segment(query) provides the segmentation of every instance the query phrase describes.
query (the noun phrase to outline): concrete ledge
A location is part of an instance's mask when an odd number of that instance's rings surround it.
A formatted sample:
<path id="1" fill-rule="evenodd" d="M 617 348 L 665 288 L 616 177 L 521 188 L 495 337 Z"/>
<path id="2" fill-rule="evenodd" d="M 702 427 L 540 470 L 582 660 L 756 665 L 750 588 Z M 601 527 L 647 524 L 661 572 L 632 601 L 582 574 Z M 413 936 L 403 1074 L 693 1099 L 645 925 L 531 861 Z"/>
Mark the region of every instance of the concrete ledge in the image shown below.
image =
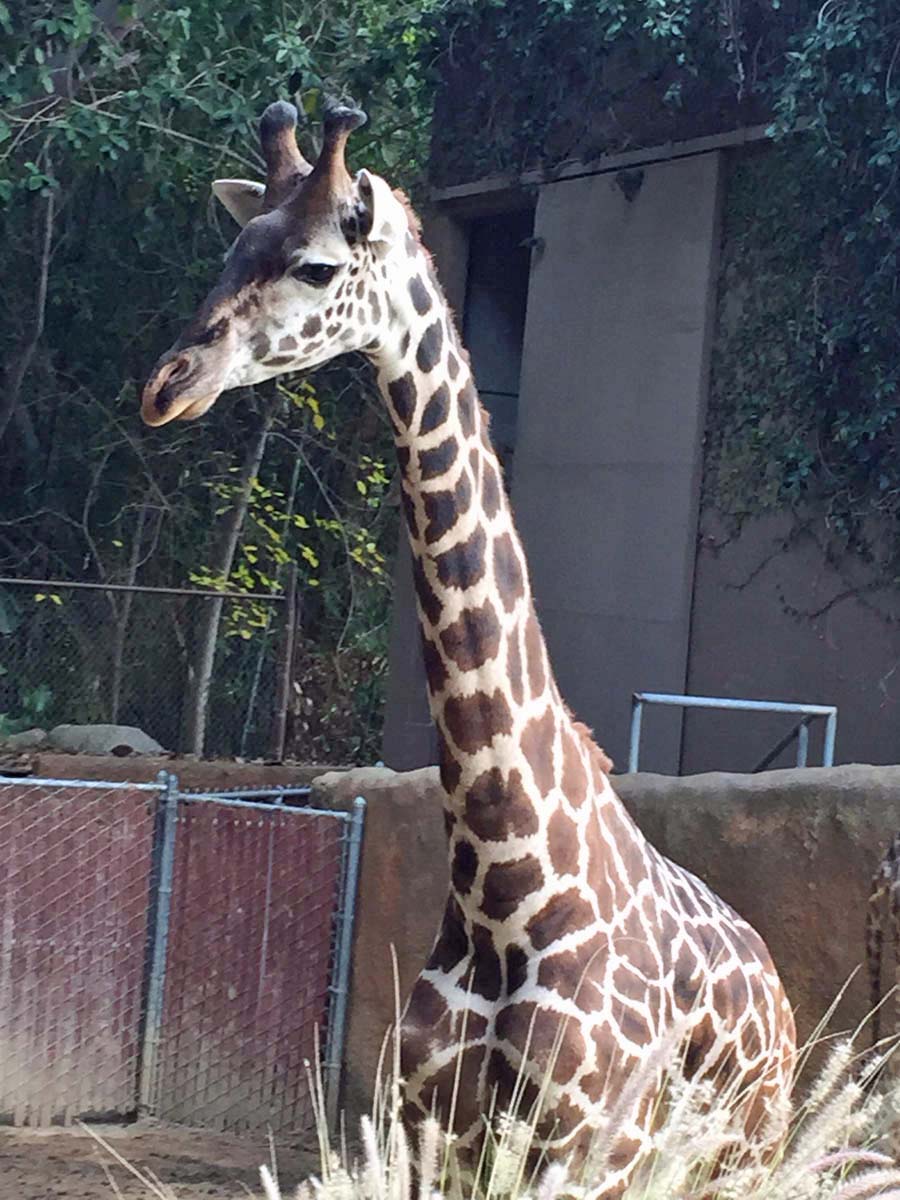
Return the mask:
<path id="1" fill-rule="evenodd" d="M 650 840 L 663 852 L 704 879 L 758 929 L 771 948 L 796 1011 L 800 1040 L 807 1039 L 848 979 L 865 961 L 865 913 L 871 878 L 884 849 L 900 823 L 900 767 L 856 766 L 766 772 L 759 775 L 710 774 L 678 778 L 648 774 L 613 777 L 616 789 Z M 395 1014 L 391 945 L 396 949 L 401 1002 L 426 958 L 438 926 L 448 887 L 440 785 L 436 767 L 405 773 L 370 768 L 322 776 L 313 783 L 314 802 L 346 808 L 359 793 L 368 801 L 353 968 L 344 1104 L 352 1113 L 367 1109 L 383 1037 Z M 835 1013 L 832 1029 L 854 1028 L 869 1012 L 866 972 L 860 969 Z"/>

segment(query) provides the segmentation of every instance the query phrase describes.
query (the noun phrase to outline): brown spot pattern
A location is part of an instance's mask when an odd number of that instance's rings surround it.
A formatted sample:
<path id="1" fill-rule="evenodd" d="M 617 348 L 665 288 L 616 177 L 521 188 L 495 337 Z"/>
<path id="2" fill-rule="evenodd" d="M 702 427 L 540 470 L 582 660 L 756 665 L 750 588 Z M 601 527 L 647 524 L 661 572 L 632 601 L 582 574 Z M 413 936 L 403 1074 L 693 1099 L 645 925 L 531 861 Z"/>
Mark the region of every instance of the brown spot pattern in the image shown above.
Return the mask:
<path id="1" fill-rule="evenodd" d="M 448 731 L 455 744 L 465 753 L 472 754 L 485 747 L 491 745 L 495 737 L 511 733 L 512 727 L 512 717 L 504 695 L 498 688 L 490 695 L 483 691 L 477 691 L 471 696 L 451 696 L 445 701 L 443 719 Z"/>
<path id="2" fill-rule="evenodd" d="M 546 675 L 544 665 L 544 651 L 543 640 L 536 616 L 532 609 L 527 619 L 525 629 L 525 649 L 529 684 L 532 697 L 538 697 L 543 693 L 546 685 Z"/>
<path id="3" fill-rule="evenodd" d="M 458 451 L 458 444 L 455 437 L 450 436 L 434 448 L 419 451 L 419 462 L 422 481 L 428 481 L 446 473 L 456 459 Z"/>
<path id="4" fill-rule="evenodd" d="M 506 612 L 512 612 L 518 602 L 524 596 L 524 580 L 522 568 L 518 554 L 512 538 L 509 533 L 504 533 L 494 541 L 493 553 L 495 582 L 502 603 Z"/>
<path id="5" fill-rule="evenodd" d="M 465 895 L 469 892 L 477 872 L 478 860 L 476 852 L 471 843 L 464 839 L 459 839 L 455 846 L 451 866 L 451 877 L 452 885 L 458 893 Z"/>
<path id="6" fill-rule="evenodd" d="M 549 820 L 547 833 L 549 853 L 554 870 L 558 875 L 577 874 L 579 865 L 579 842 L 577 826 L 561 807 L 557 807 Z"/>
<path id="7" fill-rule="evenodd" d="M 420 433 L 424 435 L 436 429 L 446 421 L 449 413 L 450 394 L 446 383 L 442 383 L 433 393 L 426 405 L 422 415 L 420 426 Z"/>
<path id="8" fill-rule="evenodd" d="M 416 391 L 412 375 L 408 372 L 398 379 L 388 383 L 388 390 L 391 403 L 398 419 L 404 427 L 408 428 L 414 410 Z"/>
<path id="9" fill-rule="evenodd" d="M 546 948 L 564 933 L 584 928 L 593 919 L 593 911 L 588 901 L 584 899 L 576 888 L 572 888 L 551 898 L 543 908 L 530 919 L 526 926 L 527 931 L 535 948 L 541 950 Z"/>
<path id="10" fill-rule="evenodd" d="M 486 517 L 493 520 L 500 508 L 500 489 L 496 471 L 489 461 L 485 461 L 482 485 L 482 507 Z"/>
<path id="11" fill-rule="evenodd" d="M 431 298 L 420 276 L 416 275 L 409 281 L 409 290 L 413 305 L 416 311 L 419 315 L 424 315 L 431 307 Z"/>
<path id="12" fill-rule="evenodd" d="M 500 645 L 501 629 L 495 612 L 489 601 L 485 601 L 479 608 L 464 610 L 457 619 L 443 630 L 439 636 L 446 655 L 463 671 L 475 669 L 497 656 Z"/>
<path id="13" fill-rule="evenodd" d="M 423 373 L 427 373 L 434 369 L 439 361 L 443 342 L 443 329 L 441 321 L 437 320 L 427 327 L 419 343 L 416 354 L 416 362 L 418 367 Z"/>
<path id="14" fill-rule="evenodd" d="M 483 577 L 485 570 L 485 535 L 482 529 L 476 528 L 468 540 L 455 546 L 437 557 L 436 562 L 438 577 L 445 588 L 455 587 L 464 590 L 474 585 Z"/>
<path id="15" fill-rule="evenodd" d="M 534 855 L 527 855 L 517 860 L 493 863 L 485 873 L 481 910 L 489 918 L 502 921 L 516 910 L 524 897 L 540 889 L 543 885 L 544 879 L 540 862 Z"/>
<path id="16" fill-rule="evenodd" d="M 546 796 L 555 785 L 554 754 L 555 720 L 553 710 L 548 707 L 541 716 L 530 720 L 523 731 L 521 741 L 522 750 L 541 795 Z"/>
<path id="17" fill-rule="evenodd" d="M 465 806 L 465 819 L 476 836 L 486 841 L 501 841 L 510 836 L 527 836 L 536 833 L 539 828 L 539 822 L 531 800 L 525 791 L 519 771 L 513 768 L 506 777 L 499 767 L 492 767 L 477 777 L 466 793 Z"/>

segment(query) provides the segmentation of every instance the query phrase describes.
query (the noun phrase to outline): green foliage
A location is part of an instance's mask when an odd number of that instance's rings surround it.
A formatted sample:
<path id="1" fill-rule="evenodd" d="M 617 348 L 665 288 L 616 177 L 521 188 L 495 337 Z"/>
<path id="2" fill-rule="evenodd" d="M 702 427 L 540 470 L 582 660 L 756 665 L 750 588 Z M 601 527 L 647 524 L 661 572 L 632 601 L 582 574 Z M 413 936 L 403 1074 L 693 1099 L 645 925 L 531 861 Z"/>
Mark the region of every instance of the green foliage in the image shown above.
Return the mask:
<path id="1" fill-rule="evenodd" d="M 455 3 L 442 17 L 438 37 L 446 53 L 445 85 L 438 105 L 435 133 L 438 168 L 445 183 L 538 166 L 550 169 L 571 155 L 584 159 L 767 120 L 778 147 L 736 155 L 727 191 L 721 297 L 713 373 L 705 484 L 707 499 L 738 523 L 747 516 L 792 506 L 817 522 L 833 557 L 848 552 L 865 560 L 886 583 L 900 576 L 900 356 L 896 347 L 900 314 L 900 14 L 895 4 L 872 0 L 603 0 L 527 0 L 511 5 Z"/>
<path id="2" fill-rule="evenodd" d="M 356 161 L 414 189 L 426 152 L 430 93 L 421 53 L 432 5 L 376 0 L 254 4 L 225 0 L 168 5 L 146 1 L 114 6 L 90 0 L 27 0 L 0 8 L 0 263 L 8 298 L 0 318 L 0 354 L 7 368 L 0 408 L 0 470 L 6 483 L 0 520 L 0 572 L 37 577 L 63 577 L 270 592 L 284 587 L 286 560 L 297 559 L 303 595 L 302 658 L 317 679 L 340 678 L 373 682 L 378 695 L 342 721 L 331 746 L 323 728 L 315 753 L 346 761 L 376 757 L 389 590 L 384 564 L 396 539 L 396 508 L 384 505 L 391 437 L 367 371 L 346 359 L 305 382 L 291 382 L 271 433 L 231 578 L 222 581 L 206 568 L 235 497 L 236 467 L 277 395 L 274 384 L 225 397 L 206 421 L 149 434 L 138 424 L 137 395 L 143 378 L 205 294 L 237 229 L 208 199 L 212 178 L 261 175 L 255 123 L 274 98 L 294 98 L 310 120 L 299 139 L 314 155 L 316 121 L 326 93 L 356 98 L 371 116 L 350 147 Z M 268 608 L 250 602 L 229 608 L 215 677 L 228 678 L 237 712 L 262 651 L 270 664 L 278 644 L 268 627 Z M 173 636 L 159 642 L 160 622 L 130 620 L 126 642 L 132 660 L 158 661 L 157 675 L 180 679 L 191 644 L 191 614 L 174 609 Z M 53 612 L 61 631 L 92 663 L 106 646 L 71 613 Z M 96 716 L 111 688 L 85 667 L 84 712 Z M 51 665 L 52 637 L 22 667 L 37 684 Z M 129 621 L 118 600 L 107 618 Z M 23 384 L 16 393 L 15 374 L 24 361 Z M 13 410 L 6 426 L 3 406 L 11 396 Z M 300 738 L 295 753 L 311 752 Z"/>

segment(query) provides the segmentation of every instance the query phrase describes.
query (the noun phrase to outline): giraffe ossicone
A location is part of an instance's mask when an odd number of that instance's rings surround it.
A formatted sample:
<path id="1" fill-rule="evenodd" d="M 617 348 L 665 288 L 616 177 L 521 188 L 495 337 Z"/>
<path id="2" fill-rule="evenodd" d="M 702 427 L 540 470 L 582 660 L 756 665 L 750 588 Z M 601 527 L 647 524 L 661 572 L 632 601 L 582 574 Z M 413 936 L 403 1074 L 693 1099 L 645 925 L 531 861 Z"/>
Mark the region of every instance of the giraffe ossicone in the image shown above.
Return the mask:
<path id="1" fill-rule="evenodd" d="M 666 1053 L 694 1075 L 740 1091 L 744 1135 L 761 1147 L 774 1142 L 793 1073 L 795 1038 L 792 1014 L 768 950 L 756 932 L 694 876 L 664 858 L 644 839 L 610 785 L 610 762 L 560 699 L 533 604 L 527 568 L 465 352 L 406 199 L 375 174 L 346 171 L 343 147 L 363 115 L 345 108 L 326 113 L 322 153 L 311 167 L 295 144 L 296 109 L 281 102 L 267 109 L 260 126 L 267 181 L 217 181 L 213 191 L 243 227 L 215 286 L 179 340 L 157 363 L 142 393 L 142 415 L 150 426 L 200 416 L 224 390 L 318 365 L 346 351 L 361 351 L 373 363 L 395 435 L 431 708 L 438 733 L 452 884 L 441 929 L 403 1014 L 401 1042 L 407 1117 L 412 1121 L 432 1110 L 453 1121 L 460 1146 L 478 1148 L 486 1112 L 544 1099 L 538 1132 L 549 1153 L 583 1158 L 633 1080 Z M 654 1066 L 650 1082 L 620 1116 L 600 1195 L 617 1195 L 647 1148 L 663 1072 Z"/>

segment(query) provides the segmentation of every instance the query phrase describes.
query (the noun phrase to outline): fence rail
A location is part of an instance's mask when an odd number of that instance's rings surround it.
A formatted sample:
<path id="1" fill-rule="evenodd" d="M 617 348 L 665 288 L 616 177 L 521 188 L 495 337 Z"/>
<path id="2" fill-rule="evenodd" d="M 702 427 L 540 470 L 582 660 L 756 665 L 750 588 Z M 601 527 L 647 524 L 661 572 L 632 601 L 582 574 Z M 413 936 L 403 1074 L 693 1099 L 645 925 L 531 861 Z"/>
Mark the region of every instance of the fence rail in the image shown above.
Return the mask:
<path id="1" fill-rule="evenodd" d="M 280 758 L 284 750 L 298 612 L 295 574 L 290 571 L 284 595 L 0 576 L 0 709 L 11 729 L 62 724 L 119 724 L 137 726 L 167 750 L 228 756 Z"/>
<path id="2" fill-rule="evenodd" d="M 360 798 L 350 813 L 312 808 L 307 787 L 216 794 L 181 791 L 174 776 L 164 772 L 156 784 L 0 778 L 0 1015 L 0 1123 L 23 1125 L 65 1124 L 79 1118 L 123 1118 L 138 1114 L 222 1130 L 300 1131 L 312 1121 L 305 1063 L 320 1056 L 329 1114 L 335 1116 L 342 1061 L 353 919 L 365 804 Z"/>

